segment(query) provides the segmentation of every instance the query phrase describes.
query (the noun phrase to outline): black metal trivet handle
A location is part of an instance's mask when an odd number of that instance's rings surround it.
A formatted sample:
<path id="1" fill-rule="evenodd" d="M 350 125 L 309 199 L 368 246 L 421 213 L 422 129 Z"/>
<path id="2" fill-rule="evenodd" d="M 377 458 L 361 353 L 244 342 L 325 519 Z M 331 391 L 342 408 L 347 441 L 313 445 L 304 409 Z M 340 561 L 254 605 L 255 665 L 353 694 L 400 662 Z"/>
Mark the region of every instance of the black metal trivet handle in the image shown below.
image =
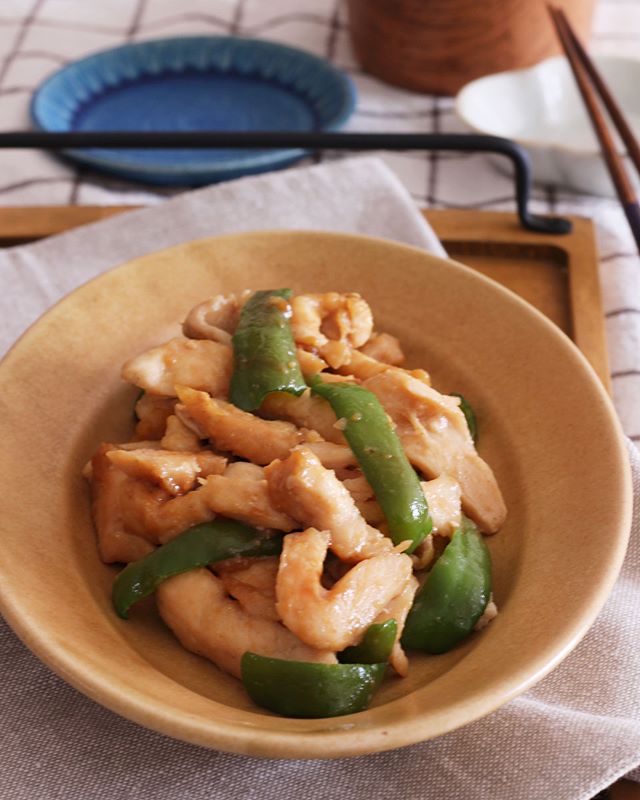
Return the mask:
<path id="1" fill-rule="evenodd" d="M 529 210 L 531 175 L 528 154 L 521 146 L 510 140 L 487 135 L 444 133 L 409 134 L 403 133 L 279 132 L 63 132 L 0 132 L 0 149 L 15 148 L 27 148 L 49 150 L 69 150 L 87 148 L 128 148 L 199 149 L 216 148 L 265 149 L 298 148 L 311 151 L 324 150 L 435 150 L 496 153 L 510 159 L 514 167 L 515 190 L 518 216 L 523 227 L 532 231 L 549 234 L 565 234 L 571 231 L 571 222 L 565 218 L 532 214 Z"/>

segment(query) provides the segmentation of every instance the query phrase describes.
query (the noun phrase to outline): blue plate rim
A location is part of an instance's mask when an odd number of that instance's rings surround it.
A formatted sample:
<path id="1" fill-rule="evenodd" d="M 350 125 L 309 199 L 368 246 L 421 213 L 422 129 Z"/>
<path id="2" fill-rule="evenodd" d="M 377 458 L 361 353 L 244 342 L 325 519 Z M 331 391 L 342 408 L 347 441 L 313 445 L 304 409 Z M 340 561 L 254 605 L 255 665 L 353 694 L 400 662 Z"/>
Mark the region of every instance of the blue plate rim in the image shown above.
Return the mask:
<path id="1" fill-rule="evenodd" d="M 277 42 L 249 37 L 218 35 L 188 35 L 159 38 L 127 43 L 97 51 L 63 66 L 52 73 L 33 92 L 29 106 L 30 120 L 36 128 L 45 131 L 54 131 L 37 107 L 51 90 L 51 84 L 56 82 L 64 73 L 73 73 L 86 67 L 87 63 L 98 62 L 106 56 L 122 51 L 143 50 L 149 46 L 176 44 L 187 46 L 193 44 L 237 43 L 240 47 L 258 43 L 261 49 L 279 53 L 284 53 L 316 63 L 334 79 L 334 91 L 337 87 L 341 92 L 341 105 L 339 111 L 329 121 L 314 129 L 321 131 L 339 130 L 355 111 L 357 94 L 355 86 L 350 76 L 324 59 L 308 51 Z M 184 176 L 186 184 L 194 178 L 215 180 L 285 166 L 304 157 L 310 152 L 302 148 L 280 149 L 213 163 L 209 161 L 192 162 L 188 165 L 149 164 L 114 157 L 112 149 L 63 150 L 63 156 L 119 176 L 132 175 L 171 179 Z M 74 130 L 70 126 L 62 130 Z"/>

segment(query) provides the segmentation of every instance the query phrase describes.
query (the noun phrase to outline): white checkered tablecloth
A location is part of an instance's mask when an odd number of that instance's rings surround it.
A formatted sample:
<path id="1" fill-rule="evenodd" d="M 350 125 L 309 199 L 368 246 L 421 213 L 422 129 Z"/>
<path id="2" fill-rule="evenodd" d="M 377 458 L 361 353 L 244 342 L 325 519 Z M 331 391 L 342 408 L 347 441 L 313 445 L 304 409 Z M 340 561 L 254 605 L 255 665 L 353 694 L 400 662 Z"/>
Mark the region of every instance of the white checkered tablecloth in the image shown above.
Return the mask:
<path id="1" fill-rule="evenodd" d="M 208 34 L 234 34 L 270 39 L 302 48 L 325 58 L 351 75 L 359 91 L 356 111 L 348 125 L 348 130 L 422 132 L 463 130 L 454 112 L 452 99 L 427 96 L 388 86 L 360 71 L 350 47 L 344 0 L 180 0 L 18 0 L 1 0 L 0 5 L 0 130 L 29 128 L 28 105 L 32 91 L 45 78 L 62 65 L 96 51 L 126 42 L 179 35 Z M 603 293 L 609 339 L 614 398 L 627 435 L 640 442 L 640 281 L 636 250 L 617 202 L 539 186 L 534 188 L 532 210 L 540 212 L 574 213 L 592 217 L 597 221 L 601 255 Z M 0 205 L 40 204 L 148 204 L 157 202 L 176 189 L 150 189 L 70 167 L 46 154 L 34 151 L 0 151 Z M 485 154 L 411 153 L 380 153 L 420 206 L 505 210 L 513 209 L 512 180 L 496 171 Z M 591 46 L 592 52 L 637 57 L 640 52 L 640 0 L 598 0 Z M 314 160 L 334 160 L 342 156 L 327 151 Z"/>

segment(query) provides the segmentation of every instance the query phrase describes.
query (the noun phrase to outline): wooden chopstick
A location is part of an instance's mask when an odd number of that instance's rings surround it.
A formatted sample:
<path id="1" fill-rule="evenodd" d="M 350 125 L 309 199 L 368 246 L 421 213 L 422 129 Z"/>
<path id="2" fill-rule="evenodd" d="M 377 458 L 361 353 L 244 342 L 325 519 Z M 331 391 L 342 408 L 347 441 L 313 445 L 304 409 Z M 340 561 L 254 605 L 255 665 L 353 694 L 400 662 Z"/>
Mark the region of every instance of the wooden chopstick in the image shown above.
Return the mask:
<path id="1" fill-rule="evenodd" d="M 619 105 L 613 96 L 599 70 L 590 58 L 569 22 L 563 9 L 559 8 L 557 13 L 570 37 L 579 58 L 596 89 L 623 141 L 636 170 L 640 173 L 640 146 Z"/>
<path id="2" fill-rule="evenodd" d="M 640 150 L 633 134 L 622 113 L 597 69 L 578 39 L 562 9 L 549 5 L 548 10 L 581 94 L 594 129 L 600 143 L 601 151 L 640 253 L 640 208 L 634 187 L 628 175 L 604 116 L 599 103 L 598 96 L 608 109 L 612 119 L 619 131 L 639 172 L 640 172 Z M 633 146 L 629 147 L 628 141 L 633 142 Z M 622 121 L 622 128 L 617 124 Z"/>

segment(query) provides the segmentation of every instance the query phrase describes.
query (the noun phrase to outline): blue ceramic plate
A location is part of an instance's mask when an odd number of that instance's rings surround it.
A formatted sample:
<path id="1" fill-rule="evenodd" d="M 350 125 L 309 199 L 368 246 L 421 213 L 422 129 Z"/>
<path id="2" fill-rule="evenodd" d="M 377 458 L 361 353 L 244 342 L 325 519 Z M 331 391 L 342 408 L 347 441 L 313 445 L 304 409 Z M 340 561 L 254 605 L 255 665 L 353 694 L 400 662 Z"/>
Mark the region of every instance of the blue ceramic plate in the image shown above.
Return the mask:
<path id="1" fill-rule="evenodd" d="M 229 37 L 185 37 L 130 44 L 96 54 L 65 67 L 46 80 L 35 93 L 30 107 L 34 125 L 48 131 L 253 131 L 293 131 L 334 130 L 344 123 L 355 107 L 355 90 L 349 78 L 326 62 L 306 52 L 266 41 Z M 279 168 L 297 161 L 306 154 L 302 149 L 277 150 L 127 150 L 89 149 L 66 151 L 66 156 L 95 168 L 129 178 L 159 184 L 201 184 Z"/>

